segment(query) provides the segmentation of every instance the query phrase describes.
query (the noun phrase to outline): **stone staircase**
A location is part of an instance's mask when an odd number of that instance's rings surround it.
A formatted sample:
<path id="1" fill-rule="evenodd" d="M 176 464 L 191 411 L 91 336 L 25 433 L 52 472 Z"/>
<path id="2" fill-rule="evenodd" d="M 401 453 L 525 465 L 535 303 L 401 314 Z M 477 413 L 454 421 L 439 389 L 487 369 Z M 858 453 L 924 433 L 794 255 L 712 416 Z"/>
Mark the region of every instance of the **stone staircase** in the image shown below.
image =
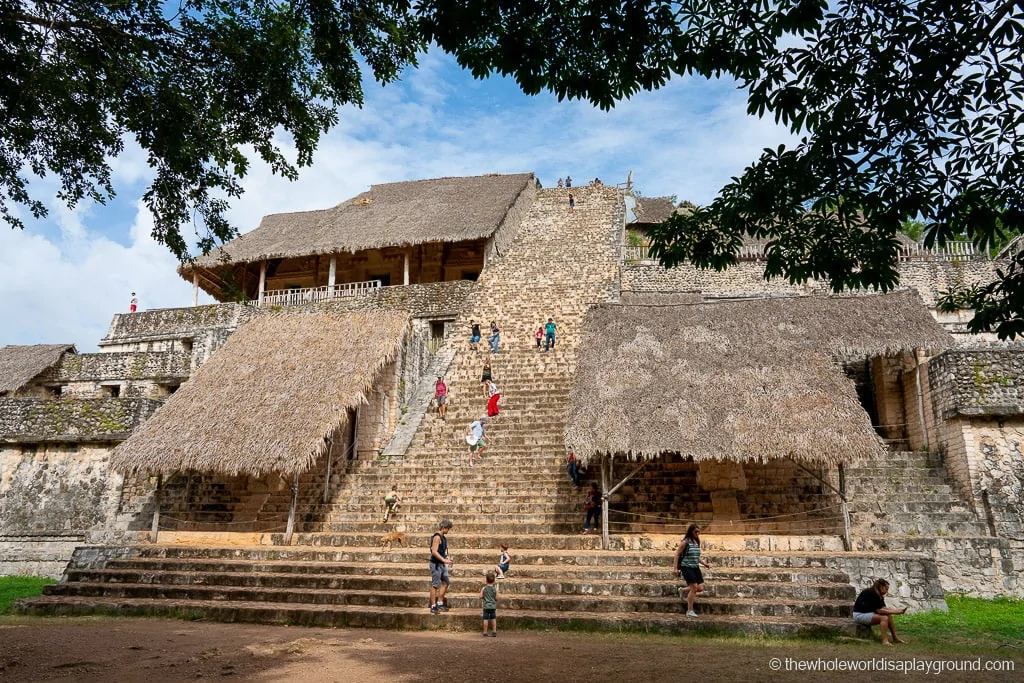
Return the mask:
<path id="1" fill-rule="evenodd" d="M 948 591 L 962 590 L 960 576 L 974 572 L 985 575 L 994 590 L 1005 574 L 1012 574 L 1011 550 L 1007 541 L 993 537 L 985 520 L 968 505 L 954 488 L 939 455 L 912 451 L 890 451 L 884 459 L 861 462 L 847 467 L 847 484 L 851 515 L 851 530 L 856 550 L 876 552 L 921 553 L 934 559 L 939 569 L 942 588 Z"/>
<path id="2" fill-rule="evenodd" d="M 222 621 L 326 626 L 478 629 L 481 576 L 496 560 L 496 550 L 463 546 L 464 538 L 452 532 L 454 564 L 448 614 L 432 615 L 427 608 L 425 555 L 428 535 L 410 535 L 408 548 L 385 550 L 367 545 L 346 545 L 374 538 L 325 534 L 304 540 L 322 547 L 220 548 L 185 546 L 78 547 L 62 582 L 46 588 L 43 597 L 19 602 L 20 612 L 36 614 L 110 614 L 209 618 Z M 599 551 L 571 547 L 590 544 L 597 539 L 557 536 L 516 539 L 533 547 L 513 547 L 513 564 L 507 579 L 499 582 L 499 617 L 502 628 L 551 627 L 616 630 L 725 631 L 765 635 L 818 635 L 852 631 L 848 613 L 855 591 L 827 552 L 713 554 L 707 592 L 698 600 L 699 619 L 685 619 L 677 581 L 670 572 L 671 552 Z M 497 544 L 497 537 L 472 539 L 478 545 Z"/>

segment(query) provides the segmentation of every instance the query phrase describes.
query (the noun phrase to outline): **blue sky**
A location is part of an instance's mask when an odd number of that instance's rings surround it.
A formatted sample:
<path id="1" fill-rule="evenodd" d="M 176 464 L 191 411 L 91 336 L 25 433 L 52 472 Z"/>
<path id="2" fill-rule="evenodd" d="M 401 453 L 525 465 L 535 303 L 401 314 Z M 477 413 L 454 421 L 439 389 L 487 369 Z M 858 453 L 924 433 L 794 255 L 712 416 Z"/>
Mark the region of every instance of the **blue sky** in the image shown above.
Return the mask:
<path id="1" fill-rule="evenodd" d="M 383 87 L 367 81 L 364 108 L 344 107 L 338 125 L 321 142 L 312 167 L 305 168 L 295 183 L 273 176 L 267 167 L 256 161 L 243 183 L 247 193 L 233 204 L 229 217 L 243 233 L 256 227 L 264 214 L 330 207 L 369 188 L 370 184 L 444 176 L 535 171 L 547 188 L 569 173 L 578 184 L 598 176 L 607 184 L 622 183 L 631 169 L 636 187 L 646 196 L 673 195 L 699 203 L 711 201 L 720 186 L 759 156 L 761 149 L 790 139 L 775 123 L 746 116 L 744 96 L 729 81 L 677 78 L 661 91 L 641 94 L 606 113 L 584 102 L 558 102 L 554 95 L 525 96 L 510 79 L 475 80 L 439 50 L 423 56 L 419 68 L 407 70 L 400 82 Z M 189 306 L 192 286 L 175 274 L 176 260 L 149 236 L 153 221 L 140 202 L 151 175 L 144 152 L 130 140 L 123 155 L 112 161 L 117 197 L 106 205 L 84 205 L 70 211 L 51 200 L 51 215 L 46 221 L 28 222 L 25 232 L 0 227 L 0 344 L 75 343 L 80 351 L 93 351 L 106 332 L 113 313 L 126 310 L 131 291 L 137 291 L 142 308 Z M 33 182 L 37 196 L 52 199 L 58 187 L 51 178 Z"/>

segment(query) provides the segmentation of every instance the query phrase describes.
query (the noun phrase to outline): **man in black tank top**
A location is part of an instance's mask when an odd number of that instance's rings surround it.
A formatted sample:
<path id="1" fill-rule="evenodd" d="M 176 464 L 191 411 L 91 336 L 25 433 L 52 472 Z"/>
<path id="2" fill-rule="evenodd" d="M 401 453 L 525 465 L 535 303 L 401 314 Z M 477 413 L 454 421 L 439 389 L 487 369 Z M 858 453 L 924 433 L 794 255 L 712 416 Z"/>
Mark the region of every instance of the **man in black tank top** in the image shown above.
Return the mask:
<path id="1" fill-rule="evenodd" d="M 432 535 L 430 542 L 430 557 L 429 564 L 431 576 L 430 599 L 430 609 L 433 614 L 448 611 L 448 607 L 444 605 L 444 596 L 450 582 L 449 571 L 452 561 L 448 556 L 447 540 L 446 535 L 453 528 L 453 523 L 449 520 L 443 520 L 439 526 L 439 530 Z"/>

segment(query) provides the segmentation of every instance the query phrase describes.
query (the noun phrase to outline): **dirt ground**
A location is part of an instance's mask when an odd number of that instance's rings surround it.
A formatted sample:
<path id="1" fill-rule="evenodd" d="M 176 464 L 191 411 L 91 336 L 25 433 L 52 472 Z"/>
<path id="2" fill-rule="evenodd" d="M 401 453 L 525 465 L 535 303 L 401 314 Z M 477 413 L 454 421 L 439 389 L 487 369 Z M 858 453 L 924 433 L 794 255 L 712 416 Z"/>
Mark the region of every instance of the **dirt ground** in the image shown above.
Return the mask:
<path id="1" fill-rule="evenodd" d="M 504 683 L 512 681 L 548 681 L 590 683 L 659 683 L 780 680 L 860 681 L 892 679 L 988 682 L 1022 680 L 1024 653 L 1017 648 L 1004 655 L 959 655 L 954 652 L 937 653 L 910 645 L 885 650 L 878 644 L 705 639 L 661 636 L 535 632 L 503 632 L 496 638 L 483 638 L 477 633 L 318 629 L 146 619 L 78 618 L 0 618 L 0 681 L 187 681 L 230 678 L 259 681 L 431 683 Z M 953 661 L 983 670 L 934 672 L 937 663 Z M 985 672 L 982 667 L 1003 666 L 1002 658 L 1012 659 L 1015 672 Z M 833 667 L 832 671 L 813 673 L 797 669 L 801 666 Z M 874 666 L 876 671 L 839 672 L 837 666 L 864 668 Z M 917 673 L 903 674 L 910 667 Z"/>

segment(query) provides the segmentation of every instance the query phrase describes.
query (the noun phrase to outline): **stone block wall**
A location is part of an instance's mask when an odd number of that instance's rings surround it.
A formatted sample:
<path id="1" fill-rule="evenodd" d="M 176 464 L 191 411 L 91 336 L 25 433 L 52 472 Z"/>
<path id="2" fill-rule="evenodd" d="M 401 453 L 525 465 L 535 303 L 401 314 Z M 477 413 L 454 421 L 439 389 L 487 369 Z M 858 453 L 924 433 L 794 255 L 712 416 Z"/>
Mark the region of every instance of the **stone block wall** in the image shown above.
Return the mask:
<path id="1" fill-rule="evenodd" d="M 811 280 L 802 285 L 793 285 L 784 279 L 776 278 L 769 281 L 764 280 L 764 262 L 743 261 L 723 271 L 702 270 L 686 263 L 668 270 L 653 262 L 622 264 L 622 287 L 624 291 L 670 292 L 674 291 L 701 292 L 709 296 L 775 295 L 795 295 L 829 291 L 827 282 Z M 942 292 L 954 287 L 988 283 L 997 278 L 996 269 L 1008 267 L 1008 260 L 996 261 L 976 259 L 968 261 L 907 261 L 898 263 L 900 286 L 914 288 L 928 307 L 934 310 Z M 946 321 L 955 330 L 963 331 L 965 320 L 961 316 Z"/>
<path id="2" fill-rule="evenodd" d="M 107 468 L 113 443 L 44 443 L 35 445 L 0 443 L 0 535 L 83 533 L 103 527 L 116 514 L 121 477 Z"/>
<path id="3" fill-rule="evenodd" d="M 935 398 L 935 408 L 943 420 L 958 415 L 1024 415 L 1024 350 L 1008 349 L 958 349 L 945 352 L 929 362 L 929 379 Z"/>
<path id="4" fill-rule="evenodd" d="M 69 399 L 38 399 L 0 398 L 0 443 L 29 444 L 43 442 L 78 442 L 117 441 L 125 438 L 157 409 L 162 403 L 156 400 L 137 398 Z"/>
<path id="5" fill-rule="evenodd" d="M 873 554 L 866 556 L 839 552 L 833 562 L 834 567 L 848 574 L 851 584 L 859 591 L 871 586 L 876 579 L 882 578 L 890 582 L 890 590 L 887 604 L 894 608 L 906 607 L 914 612 L 936 610 L 947 611 L 944 592 L 941 587 L 939 568 L 934 560 L 921 557 Z"/>
<path id="6" fill-rule="evenodd" d="M 121 398 L 156 398 L 168 395 L 170 387 L 179 385 L 187 379 L 190 373 L 191 355 L 180 352 L 124 353 L 78 354 L 65 354 L 59 364 L 49 369 L 33 380 L 33 384 L 48 385 L 58 384 L 62 386 L 61 397 L 93 398 L 102 397 L 109 387 L 116 386 Z"/>

